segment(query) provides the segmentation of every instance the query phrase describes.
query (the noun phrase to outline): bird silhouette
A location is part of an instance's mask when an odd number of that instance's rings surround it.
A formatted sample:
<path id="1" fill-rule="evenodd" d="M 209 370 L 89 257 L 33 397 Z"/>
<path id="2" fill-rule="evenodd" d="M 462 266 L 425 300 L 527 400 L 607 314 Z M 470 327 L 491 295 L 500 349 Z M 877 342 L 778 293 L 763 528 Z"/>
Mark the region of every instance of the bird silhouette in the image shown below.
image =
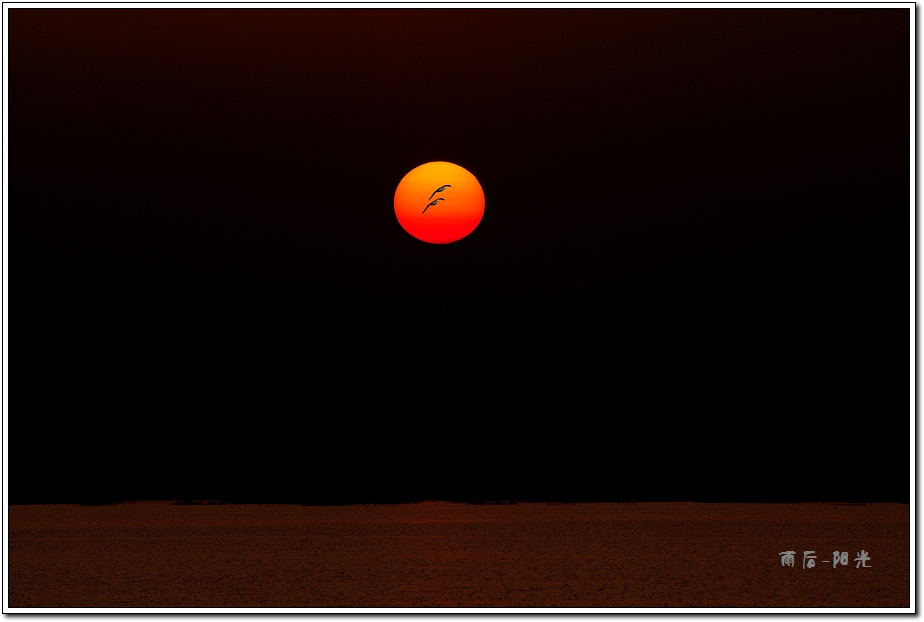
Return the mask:
<path id="1" fill-rule="evenodd" d="M 422 214 L 426 212 L 429 207 L 436 205 L 440 201 L 444 201 L 445 199 L 441 197 L 436 199 L 427 205 L 423 211 Z"/>
<path id="2" fill-rule="evenodd" d="M 443 192 L 444 189 L 451 187 L 452 186 L 448 184 L 440 187 L 433 192 L 428 199 L 428 200 L 432 199 L 435 194 Z"/>

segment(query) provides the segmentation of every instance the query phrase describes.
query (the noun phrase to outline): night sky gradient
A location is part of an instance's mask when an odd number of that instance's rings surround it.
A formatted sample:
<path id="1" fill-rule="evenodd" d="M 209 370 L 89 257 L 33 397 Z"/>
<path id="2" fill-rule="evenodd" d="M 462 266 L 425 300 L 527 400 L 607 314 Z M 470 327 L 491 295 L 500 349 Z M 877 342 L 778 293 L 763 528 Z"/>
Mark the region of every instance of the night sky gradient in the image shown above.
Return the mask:
<path id="1" fill-rule="evenodd" d="M 910 9 L 533 9 L 9 10 L 9 212 L 11 255 L 13 393 L 9 415 L 9 499 L 13 503 L 182 499 L 306 502 L 456 500 L 909 501 Z M 426 245 L 407 234 L 394 218 L 394 190 L 408 170 L 435 159 L 457 163 L 478 177 L 486 197 L 484 219 L 470 236 L 450 245 Z"/>

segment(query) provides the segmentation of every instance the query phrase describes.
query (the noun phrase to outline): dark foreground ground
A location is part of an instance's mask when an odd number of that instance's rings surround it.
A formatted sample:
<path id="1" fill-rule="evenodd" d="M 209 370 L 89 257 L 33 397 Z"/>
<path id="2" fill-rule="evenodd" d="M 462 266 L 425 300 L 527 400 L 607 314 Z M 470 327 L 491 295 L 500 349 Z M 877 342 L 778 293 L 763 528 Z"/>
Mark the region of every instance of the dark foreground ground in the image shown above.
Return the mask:
<path id="1" fill-rule="evenodd" d="M 181 505 L 155 502 L 102 506 L 38 505 L 9 507 L 9 607 L 108 607 L 272 607 L 295 608 L 342 607 L 910 607 L 909 506 L 904 504 L 837 505 L 831 504 L 700 504 L 694 503 L 470 505 L 436 502 L 414 504 L 319 507 L 288 505 Z M 847 551 L 848 564 L 833 566 L 834 551 Z M 794 551 L 793 567 L 781 565 L 781 552 Z M 815 568 L 802 568 L 806 550 L 814 556 Z"/>

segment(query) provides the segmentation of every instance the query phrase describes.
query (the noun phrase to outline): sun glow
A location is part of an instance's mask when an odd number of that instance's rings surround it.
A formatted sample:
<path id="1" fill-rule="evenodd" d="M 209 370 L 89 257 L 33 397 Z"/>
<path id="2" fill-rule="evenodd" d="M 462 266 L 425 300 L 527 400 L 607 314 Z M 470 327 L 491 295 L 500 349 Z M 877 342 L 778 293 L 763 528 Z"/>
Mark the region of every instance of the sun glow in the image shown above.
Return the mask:
<path id="1" fill-rule="evenodd" d="M 396 190 L 394 201 L 396 215 L 400 224 L 409 234 L 425 242 L 443 244 L 456 241 L 470 234 L 480 223 L 484 214 L 485 199 L 481 185 L 469 171 L 457 165 L 447 162 L 431 162 L 413 169 L 401 181 Z"/>

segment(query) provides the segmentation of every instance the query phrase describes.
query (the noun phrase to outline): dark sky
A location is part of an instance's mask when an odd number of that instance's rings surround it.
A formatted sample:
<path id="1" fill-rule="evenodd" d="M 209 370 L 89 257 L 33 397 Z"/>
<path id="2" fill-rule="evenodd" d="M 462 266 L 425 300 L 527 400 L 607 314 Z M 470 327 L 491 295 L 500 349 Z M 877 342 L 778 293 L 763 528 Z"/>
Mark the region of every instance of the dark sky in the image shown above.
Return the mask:
<path id="1" fill-rule="evenodd" d="M 300 501 L 451 499 L 817 501 L 909 501 L 910 89 L 910 9 L 120 10 L 9 9 L 9 212 L 14 300 L 11 329 L 14 392 L 9 415 L 9 490 L 12 503 L 177 498 Z M 403 175 L 434 159 L 455 162 L 477 176 L 486 194 L 485 218 L 470 236 L 451 245 L 428 245 L 409 236 L 396 221 L 392 196 Z"/>

